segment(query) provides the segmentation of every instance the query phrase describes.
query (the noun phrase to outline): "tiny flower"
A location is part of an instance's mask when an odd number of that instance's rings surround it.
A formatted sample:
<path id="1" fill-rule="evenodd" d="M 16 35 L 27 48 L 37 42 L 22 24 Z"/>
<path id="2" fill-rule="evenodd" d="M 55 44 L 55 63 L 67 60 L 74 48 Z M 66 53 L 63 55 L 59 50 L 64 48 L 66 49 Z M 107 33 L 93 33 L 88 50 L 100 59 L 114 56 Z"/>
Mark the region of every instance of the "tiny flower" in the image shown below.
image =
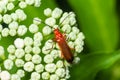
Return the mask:
<path id="1" fill-rule="evenodd" d="M 25 54 L 25 60 L 28 61 L 32 60 L 32 55 L 28 53 L 29 54 Z"/>
<path id="2" fill-rule="evenodd" d="M 17 72 L 17 75 L 21 78 L 25 76 L 25 71 L 21 69 L 20 68 Z"/>
<path id="3" fill-rule="evenodd" d="M 34 66 L 33 62 L 26 62 L 24 65 L 24 70 L 28 72 L 32 72 L 34 68 Z"/>
<path id="4" fill-rule="evenodd" d="M 52 13 L 52 17 L 57 18 L 59 18 L 61 15 L 62 14 L 62 10 L 58 8 L 55 8 Z"/>
<path id="5" fill-rule="evenodd" d="M 13 3 L 8 3 L 7 6 L 7 10 L 11 10 L 15 8 L 13 7 L 15 7 Z"/>
<path id="6" fill-rule="evenodd" d="M 76 27 L 72 27 L 72 31 L 77 34 L 79 33 L 79 29 Z"/>
<path id="7" fill-rule="evenodd" d="M 34 4 L 34 0 L 25 0 L 26 4 L 31 5 L 33 5 Z"/>
<path id="8" fill-rule="evenodd" d="M 36 54 L 37 55 L 33 55 L 32 60 L 32 61 L 34 64 L 38 64 L 41 63 L 42 60 L 40 56 Z"/>
<path id="9" fill-rule="evenodd" d="M 4 61 L 4 66 L 7 70 L 11 70 L 13 66 L 13 61 L 9 59 L 8 59 Z"/>
<path id="10" fill-rule="evenodd" d="M 29 27 L 29 31 L 32 33 L 34 33 L 38 32 L 38 26 L 35 24 L 31 24 Z"/>
<path id="11" fill-rule="evenodd" d="M 44 10 L 44 15 L 47 16 L 51 16 L 52 12 L 53 11 L 49 8 L 48 8 Z"/>
<path id="12" fill-rule="evenodd" d="M 72 40 L 75 40 L 77 36 L 76 35 L 74 32 L 70 32 L 72 33 L 69 33 L 68 38 Z"/>
<path id="13" fill-rule="evenodd" d="M 39 47 L 35 46 L 35 48 L 34 46 L 32 50 L 34 54 L 39 54 L 41 51 Z"/>
<path id="14" fill-rule="evenodd" d="M 64 33 L 69 33 L 71 30 L 71 26 L 69 24 L 65 24 L 62 28 L 62 31 L 66 32 Z"/>
<path id="15" fill-rule="evenodd" d="M 25 54 L 24 50 L 22 49 L 17 49 L 15 52 L 15 56 L 18 58 L 22 58 Z"/>
<path id="16" fill-rule="evenodd" d="M 80 53 L 83 49 L 83 47 L 79 45 L 75 46 L 75 48 L 76 52 Z"/>
<path id="17" fill-rule="evenodd" d="M 65 75 L 65 69 L 61 68 L 58 68 L 55 73 L 60 77 L 64 77 Z"/>
<path id="18" fill-rule="evenodd" d="M 25 49 L 25 53 L 30 53 L 32 51 L 32 47 L 30 46 L 26 46 Z"/>
<path id="19" fill-rule="evenodd" d="M 41 64 L 39 64 L 35 66 L 35 71 L 39 73 L 43 72 L 44 70 L 44 66 Z"/>
<path id="20" fill-rule="evenodd" d="M 41 24 L 41 19 L 40 19 L 36 17 L 36 18 L 33 19 L 33 24 L 37 25 Z"/>
<path id="21" fill-rule="evenodd" d="M 7 24 L 9 24 L 12 20 L 11 16 L 7 14 L 6 13 L 3 17 L 3 22 Z"/>
<path id="22" fill-rule="evenodd" d="M 53 63 L 49 63 L 51 64 L 47 64 L 45 67 L 45 69 L 46 71 L 51 73 L 55 72 L 56 68 L 56 65 Z"/>
<path id="23" fill-rule="evenodd" d="M 15 29 L 10 29 L 9 32 L 10 37 L 11 36 L 15 36 L 17 33 Z"/>
<path id="24" fill-rule="evenodd" d="M 54 26 L 56 23 L 56 19 L 55 19 L 51 17 L 49 19 L 48 17 L 45 21 L 46 24 L 50 26 Z"/>
<path id="25" fill-rule="evenodd" d="M 58 53 L 58 51 L 53 49 L 50 53 L 51 56 L 55 59 L 59 56 Z"/>
<path id="26" fill-rule="evenodd" d="M 35 44 L 33 45 L 38 47 L 41 46 L 41 41 L 39 40 L 34 40 L 33 44 Z"/>
<path id="27" fill-rule="evenodd" d="M 18 67 L 23 67 L 25 62 L 21 59 L 16 59 L 15 61 L 15 65 Z"/>
<path id="28" fill-rule="evenodd" d="M 18 27 L 18 31 L 17 32 L 19 36 L 21 36 L 25 35 L 27 31 L 27 27 L 25 25 L 21 25 Z"/>
<path id="29" fill-rule="evenodd" d="M 44 62 L 47 63 L 52 63 L 54 59 L 53 58 L 50 54 L 47 54 L 44 58 Z"/>
<path id="30" fill-rule="evenodd" d="M 75 57 L 74 62 L 74 63 L 78 63 L 80 60 L 80 58 L 79 57 Z"/>
<path id="31" fill-rule="evenodd" d="M 36 72 L 32 72 L 31 76 L 31 80 L 40 80 L 40 74 Z"/>
<path id="32" fill-rule="evenodd" d="M 0 23 L 0 34 L 2 31 L 3 27 Z"/>
<path id="33" fill-rule="evenodd" d="M 48 50 L 48 48 L 44 46 L 42 49 L 42 53 L 45 54 L 47 54 L 51 51 L 49 50 L 50 48 Z"/>
<path id="34" fill-rule="evenodd" d="M 10 80 L 21 80 L 19 76 L 17 74 L 13 74 L 12 73 L 11 78 Z"/>
<path id="35" fill-rule="evenodd" d="M 27 7 L 27 4 L 23 1 L 22 0 L 19 4 L 19 7 L 23 9 Z"/>
<path id="36" fill-rule="evenodd" d="M 9 34 L 9 29 L 8 28 L 4 28 L 2 31 L 2 35 L 3 37 L 7 37 Z"/>
<path id="37" fill-rule="evenodd" d="M 50 77 L 50 80 L 59 80 L 59 78 L 56 74 L 52 74 Z"/>
<path id="38" fill-rule="evenodd" d="M 48 72 L 43 72 L 42 75 L 42 79 L 46 79 L 44 80 L 49 79 L 50 75 Z"/>
<path id="39" fill-rule="evenodd" d="M 70 41 L 71 42 L 68 42 L 69 47 L 74 49 L 74 44 L 75 46 L 74 42 Z"/>
<path id="40" fill-rule="evenodd" d="M 45 26 L 42 31 L 44 35 L 49 35 L 52 31 L 52 30 L 49 26 Z"/>
<path id="41" fill-rule="evenodd" d="M 59 60 L 58 62 L 57 60 L 56 67 L 61 68 L 65 65 L 64 64 L 63 61 Z"/>
<path id="42" fill-rule="evenodd" d="M 39 7 L 41 4 L 41 0 L 33 0 L 35 1 L 34 4 L 35 7 Z"/>
<path id="43" fill-rule="evenodd" d="M 25 37 L 24 42 L 25 45 L 28 46 L 32 45 L 33 43 L 33 39 L 29 37 Z"/>
<path id="44" fill-rule="evenodd" d="M 12 13 L 11 16 L 11 17 L 14 21 L 18 20 L 18 15 L 16 13 Z"/>
<path id="45" fill-rule="evenodd" d="M 16 56 L 12 54 L 9 54 L 8 57 L 8 59 L 13 60 L 17 59 L 16 58 Z"/>
<path id="46" fill-rule="evenodd" d="M 43 40 L 43 36 L 41 32 L 38 32 L 34 34 L 34 40 L 37 40 L 42 41 Z"/>
<path id="47" fill-rule="evenodd" d="M 23 10 L 19 9 L 18 8 L 15 12 L 17 15 L 19 20 L 22 21 L 26 19 L 27 17 L 27 16 L 24 12 Z"/>
<path id="48" fill-rule="evenodd" d="M 2 71 L 0 74 L 0 79 L 3 80 L 10 80 L 10 73 L 7 71 Z"/>
<path id="49" fill-rule="evenodd" d="M 19 49 L 23 48 L 24 46 L 24 40 L 20 38 L 17 38 L 14 42 L 15 47 Z"/>
<path id="50" fill-rule="evenodd" d="M 11 29 L 18 29 L 18 22 L 14 21 L 12 22 L 7 26 Z"/>

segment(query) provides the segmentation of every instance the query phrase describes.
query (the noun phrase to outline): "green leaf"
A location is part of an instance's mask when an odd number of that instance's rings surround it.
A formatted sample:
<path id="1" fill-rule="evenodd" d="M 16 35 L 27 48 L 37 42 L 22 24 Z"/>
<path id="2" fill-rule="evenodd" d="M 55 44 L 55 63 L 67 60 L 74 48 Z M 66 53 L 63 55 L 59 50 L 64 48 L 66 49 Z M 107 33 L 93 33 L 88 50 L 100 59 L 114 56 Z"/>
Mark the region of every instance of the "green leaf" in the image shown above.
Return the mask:
<path id="1" fill-rule="evenodd" d="M 103 70 L 101 69 L 106 69 L 110 67 L 117 61 L 120 59 L 120 50 L 118 51 L 117 51 L 113 53 L 109 54 L 101 53 L 97 54 L 99 53 L 95 54 L 81 55 L 81 60 L 79 64 L 80 65 L 76 65 L 72 67 L 70 73 L 71 71 L 71 80 L 73 80 L 75 77 L 75 80 L 94 80 L 94 78 L 98 71 Z"/>
<path id="2" fill-rule="evenodd" d="M 111 52 L 115 50 L 118 44 L 119 33 L 118 22 L 117 16 L 116 13 L 116 7 L 115 2 L 117 1 L 113 0 L 69 0 L 70 3 L 74 11 L 76 12 L 78 20 L 79 20 L 80 26 L 80 27 L 83 31 L 85 35 L 86 39 L 87 46 L 89 47 L 91 51 L 102 51 Z"/>

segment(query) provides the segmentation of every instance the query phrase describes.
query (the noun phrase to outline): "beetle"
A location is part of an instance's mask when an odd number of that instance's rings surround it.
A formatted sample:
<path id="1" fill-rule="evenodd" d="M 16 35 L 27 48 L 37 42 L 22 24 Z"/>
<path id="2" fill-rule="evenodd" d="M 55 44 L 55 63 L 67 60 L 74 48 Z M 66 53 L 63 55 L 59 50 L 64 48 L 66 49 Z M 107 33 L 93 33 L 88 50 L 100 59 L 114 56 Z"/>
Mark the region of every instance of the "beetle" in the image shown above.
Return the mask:
<path id="1" fill-rule="evenodd" d="M 54 37 L 55 35 L 54 39 L 58 44 L 61 51 L 61 55 L 63 59 L 64 58 L 67 62 L 72 63 L 74 59 L 73 53 L 72 52 L 66 41 L 66 39 L 64 35 L 62 34 L 58 28 L 54 29 Z"/>

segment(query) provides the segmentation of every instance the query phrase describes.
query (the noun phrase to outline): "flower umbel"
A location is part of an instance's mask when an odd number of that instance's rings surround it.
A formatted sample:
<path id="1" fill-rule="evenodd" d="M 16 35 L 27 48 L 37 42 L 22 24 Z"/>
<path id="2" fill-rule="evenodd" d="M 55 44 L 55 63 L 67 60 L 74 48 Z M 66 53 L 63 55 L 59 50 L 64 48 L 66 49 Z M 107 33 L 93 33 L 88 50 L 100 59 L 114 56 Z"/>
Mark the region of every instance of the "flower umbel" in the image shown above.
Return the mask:
<path id="1" fill-rule="evenodd" d="M 68 13 L 68 12 L 63 13 L 62 9 L 56 8 L 53 10 L 49 8 L 45 9 L 43 13 L 46 17 L 45 21 L 37 17 L 34 18 L 32 23 L 28 26 L 24 24 L 20 24 L 20 22 L 25 21 L 27 18 L 27 14 L 22 10 L 28 6 L 40 7 L 41 1 L 39 0 L 19 0 L 17 3 L 19 8 L 16 9 L 15 6 L 14 2 L 17 2 L 14 0 L 1 0 L 0 3 L 0 39 L 1 41 L 5 39 L 5 38 L 11 37 L 14 39 L 13 40 L 7 47 L 3 47 L 6 45 L 0 45 L 0 58 L 4 60 L 1 64 L 2 66 L 0 70 L 0 79 L 3 80 L 22 80 L 27 77 L 28 80 L 42 80 L 46 79 L 51 80 L 65 80 L 70 78 L 69 69 L 69 68 L 71 64 L 64 59 L 61 55 L 61 50 L 59 45 L 52 39 L 55 37 L 53 32 L 57 27 L 64 36 L 65 34 L 66 43 L 67 41 L 67 46 L 71 48 L 71 53 L 73 54 L 74 58 L 73 63 L 78 63 L 80 59 L 77 55 L 83 50 L 84 41 L 83 41 L 85 37 L 84 36 L 82 32 L 78 29 L 76 23 L 75 14 L 72 12 Z M 31 33 L 31 36 L 27 35 L 27 33 Z M 7 12 L 10 11 L 15 11 L 11 13 Z M 30 74 L 29 76 L 26 74 Z"/>

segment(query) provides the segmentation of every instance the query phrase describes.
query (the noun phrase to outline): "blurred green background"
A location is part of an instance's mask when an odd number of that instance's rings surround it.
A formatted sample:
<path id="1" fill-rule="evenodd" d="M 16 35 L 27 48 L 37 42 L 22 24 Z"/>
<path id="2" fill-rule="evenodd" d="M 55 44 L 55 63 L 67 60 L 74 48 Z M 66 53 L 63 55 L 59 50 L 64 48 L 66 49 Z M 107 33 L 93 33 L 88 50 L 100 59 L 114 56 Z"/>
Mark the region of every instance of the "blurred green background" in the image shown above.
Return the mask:
<path id="1" fill-rule="evenodd" d="M 79 55 L 81 59 L 80 63 L 76 65 L 73 65 L 70 69 L 71 78 L 68 80 L 120 80 L 120 49 L 119 51 L 120 45 L 120 21 L 120 0 L 42 0 L 42 4 L 41 4 L 40 8 L 34 8 L 29 6 L 29 7 L 25 9 L 25 12 L 30 15 L 28 15 L 28 19 L 27 21 L 21 23 L 30 24 L 34 16 L 35 17 L 39 17 L 43 19 L 45 19 L 45 17 L 43 14 L 43 10 L 48 7 L 54 9 L 55 7 L 59 7 L 63 10 L 68 12 L 73 11 L 75 12 L 77 16 L 76 17 L 78 24 L 78 28 L 83 32 L 85 36 L 85 40 L 84 51 Z M 4 41 L 4 43 L 6 42 L 8 41 Z"/>

